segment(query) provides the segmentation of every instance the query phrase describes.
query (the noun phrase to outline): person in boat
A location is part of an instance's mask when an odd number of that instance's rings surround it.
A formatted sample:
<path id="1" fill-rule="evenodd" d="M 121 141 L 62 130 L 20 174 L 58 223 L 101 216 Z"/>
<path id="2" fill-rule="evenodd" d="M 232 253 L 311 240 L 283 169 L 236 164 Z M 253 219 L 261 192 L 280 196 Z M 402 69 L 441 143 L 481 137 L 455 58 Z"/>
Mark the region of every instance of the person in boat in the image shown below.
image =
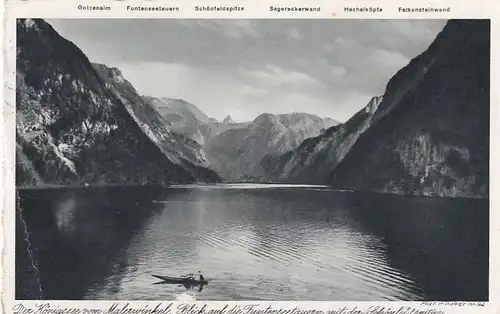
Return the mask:
<path id="1" fill-rule="evenodd" d="M 204 277 L 201 273 L 201 271 L 197 272 L 199 273 L 199 281 L 203 282 L 204 281 L 205 281 Z"/>

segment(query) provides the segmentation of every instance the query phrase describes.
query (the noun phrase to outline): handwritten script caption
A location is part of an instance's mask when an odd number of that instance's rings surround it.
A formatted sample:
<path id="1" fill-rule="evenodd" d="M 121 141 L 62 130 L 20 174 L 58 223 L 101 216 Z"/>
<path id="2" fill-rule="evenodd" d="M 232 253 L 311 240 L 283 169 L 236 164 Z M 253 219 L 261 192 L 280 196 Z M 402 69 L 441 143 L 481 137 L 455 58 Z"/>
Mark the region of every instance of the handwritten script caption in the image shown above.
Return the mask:
<path id="1" fill-rule="evenodd" d="M 13 314 L 445 314 L 444 309 L 432 308 L 432 306 L 484 306 L 484 302 L 421 302 L 422 308 L 407 306 L 398 306 L 392 307 L 375 305 L 364 308 L 360 308 L 356 306 L 350 307 L 345 306 L 337 308 L 325 309 L 311 309 L 298 307 L 288 308 L 281 308 L 276 306 L 266 305 L 256 303 L 240 305 L 228 304 L 217 307 L 199 302 L 193 303 L 158 303 L 151 305 L 138 306 L 130 303 L 115 303 L 110 306 L 105 308 L 71 307 L 66 307 L 59 305 L 52 305 L 48 302 L 44 302 L 28 306 L 22 303 L 15 304 L 12 308 Z"/>

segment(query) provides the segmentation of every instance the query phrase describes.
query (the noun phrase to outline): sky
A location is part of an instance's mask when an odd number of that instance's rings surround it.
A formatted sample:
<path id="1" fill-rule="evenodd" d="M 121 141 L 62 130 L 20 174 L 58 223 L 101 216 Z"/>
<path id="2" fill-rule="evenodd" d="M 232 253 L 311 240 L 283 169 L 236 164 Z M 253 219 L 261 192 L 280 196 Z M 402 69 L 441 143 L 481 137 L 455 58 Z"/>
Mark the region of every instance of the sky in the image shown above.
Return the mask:
<path id="1" fill-rule="evenodd" d="M 250 121 L 263 112 L 275 114 L 297 112 L 306 112 L 344 122 L 366 105 L 373 96 L 383 95 L 387 83 L 392 76 L 412 59 L 425 51 L 445 24 L 445 20 L 234 20 L 131 19 L 59 19 L 47 20 L 62 36 L 76 44 L 92 62 L 102 63 L 119 69 L 141 95 L 183 99 L 195 105 L 211 117 L 221 120 L 229 114 L 235 121 Z"/>

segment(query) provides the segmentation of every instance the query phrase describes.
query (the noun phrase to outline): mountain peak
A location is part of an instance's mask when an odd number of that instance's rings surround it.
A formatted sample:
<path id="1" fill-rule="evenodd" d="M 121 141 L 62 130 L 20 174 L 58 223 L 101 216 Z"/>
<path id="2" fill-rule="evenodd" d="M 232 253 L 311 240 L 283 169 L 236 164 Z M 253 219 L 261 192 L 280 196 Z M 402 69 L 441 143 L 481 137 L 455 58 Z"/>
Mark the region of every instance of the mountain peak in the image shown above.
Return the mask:
<path id="1" fill-rule="evenodd" d="M 188 103 L 188 102 L 180 98 L 172 98 L 166 97 L 163 97 L 159 98 L 159 99 L 166 102 L 176 102 L 180 104 L 184 104 Z"/>
<path id="2" fill-rule="evenodd" d="M 235 123 L 235 122 L 231 117 L 229 114 L 223 121 L 223 123 Z"/>
<path id="3" fill-rule="evenodd" d="M 186 183 L 197 181 L 218 181 L 218 176 L 209 167 L 200 146 L 172 132 L 169 125 L 149 105 L 144 102 L 118 69 L 101 64 L 92 64 L 78 47 L 58 34 L 50 25 L 42 20 L 31 20 L 17 21 L 17 58 L 16 69 L 18 76 L 16 83 L 16 93 L 24 96 L 15 103 L 18 112 L 16 145 L 19 158 L 16 164 L 23 166 L 17 171 L 23 175 L 16 177 L 17 186 L 30 186 L 42 184 L 65 185 L 80 185 L 84 182 L 101 186 L 106 184 L 127 185 Z M 40 95 L 48 95 L 59 101 L 50 101 L 48 97 L 39 102 Z M 84 97 L 74 97 L 75 91 Z M 41 48 L 45 53 L 41 55 L 37 53 Z"/>
<path id="4" fill-rule="evenodd" d="M 91 63 L 91 64 L 95 70 L 96 70 L 101 74 L 103 74 L 108 77 L 120 83 L 124 82 L 125 80 L 122 73 L 118 68 L 114 67 L 110 67 L 104 64 L 96 63 Z"/>

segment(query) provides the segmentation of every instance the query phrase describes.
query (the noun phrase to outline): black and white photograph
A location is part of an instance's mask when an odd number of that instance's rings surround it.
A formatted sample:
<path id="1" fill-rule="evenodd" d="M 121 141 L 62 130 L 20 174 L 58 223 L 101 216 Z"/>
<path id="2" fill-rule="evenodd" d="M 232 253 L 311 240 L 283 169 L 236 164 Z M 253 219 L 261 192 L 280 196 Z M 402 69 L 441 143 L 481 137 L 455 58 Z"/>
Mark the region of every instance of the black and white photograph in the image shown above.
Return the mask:
<path id="1" fill-rule="evenodd" d="M 490 264 L 490 19 L 153 19 L 71 18 L 45 19 L 25 17 L 16 20 L 15 108 L 16 114 L 15 299 L 20 300 L 315 301 L 489 301 Z"/>

